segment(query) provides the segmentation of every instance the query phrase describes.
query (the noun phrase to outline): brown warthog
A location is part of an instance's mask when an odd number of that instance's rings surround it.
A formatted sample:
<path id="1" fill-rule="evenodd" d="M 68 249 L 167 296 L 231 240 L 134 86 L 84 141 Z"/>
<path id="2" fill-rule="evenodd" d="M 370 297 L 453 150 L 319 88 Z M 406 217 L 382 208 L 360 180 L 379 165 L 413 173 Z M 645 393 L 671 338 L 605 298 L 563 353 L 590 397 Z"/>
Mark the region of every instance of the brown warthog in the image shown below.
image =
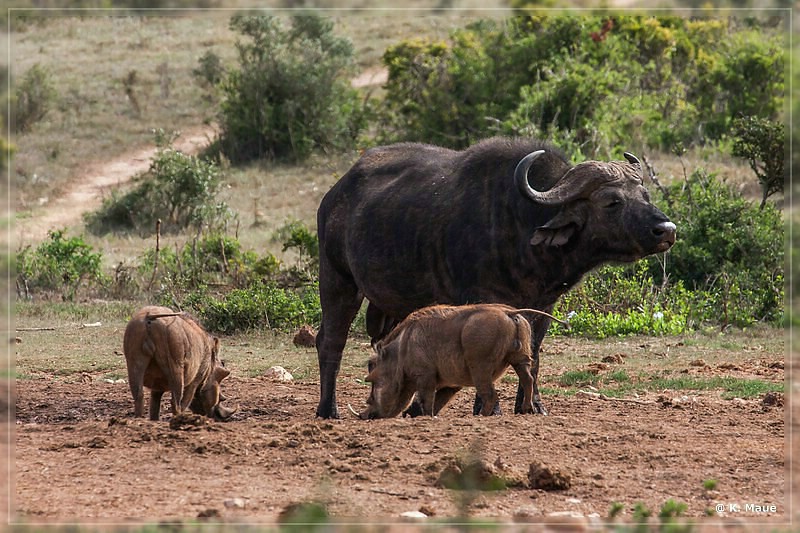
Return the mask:
<path id="1" fill-rule="evenodd" d="M 196 413 L 220 420 L 228 419 L 236 411 L 223 407 L 220 403 L 220 382 L 231 373 L 221 365 L 219 358 L 219 339 L 211 336 L 189 314 L 173 312 L 169 307 L 147 306 L 135 313 L 125 329 L 123 347 L 127 366 L 129 383 L 134 402 L 134 416 L 144 417 L 144 385 L 151 390 L 149 414 L 151 420 L 159 420 L 160 404 L 164 392 L 170 391 L 173 416 L 189 408 Z"/>
<path id="2" fill-rule="evenodd" d="M 534 413 L 532 400 L 533 392 L 531 334 L 530 323 L 519 315 L 526 312 L 541 313 L 535 310 L 521 310 L 499 304 L 479 304 L 460 306 L 432 306 L 413 312 L 383 339 L 376 344 L 377 355 L 370 360 L 367 381 L 373 383 L 367 409 L 358 416 L 363 419 L 394 417 L 407 407 L 416 391 L 423 414 L 436 415 L 462 387 L 475 385 L 479 396 L 484 399 L 480 415 L 491 415 L 497 399 L 494 383 L 510 365 L 518 375 L 524 395 L 522 413 Z"/>

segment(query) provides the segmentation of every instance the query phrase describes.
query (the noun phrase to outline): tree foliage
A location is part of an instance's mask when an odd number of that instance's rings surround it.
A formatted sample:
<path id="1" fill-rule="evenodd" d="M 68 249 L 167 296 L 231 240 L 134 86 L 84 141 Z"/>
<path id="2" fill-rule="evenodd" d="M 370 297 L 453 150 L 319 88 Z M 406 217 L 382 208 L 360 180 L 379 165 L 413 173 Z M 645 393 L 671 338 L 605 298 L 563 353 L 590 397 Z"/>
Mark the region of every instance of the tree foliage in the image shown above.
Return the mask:
<path id="1" fill-rule="evenodd" d="M 516 16 L 505 22 L 484 21 L 453 31 L 448 42 L 407 40 L 387 49 L 383 59 L 389 71 L 386 99 L 382 114 L 387 138 L 422 140 L 459 148 L 494 133 L 533 135 L 558 139 L 568 133 L 586 157 L 606 156 L 623 146 L 636 150 L 647 147 L 671 150 L 676 145 L 699 145 L 723 139 L 730 131 L 734 118 L 744 115 L 773 119 L 781 111 L 785 86 L 785 59 L 783 36 L 766 22 L 745 23 L 737 19 L 693 19 L 665 16 Z"/>
<path id="2" fill-rule="evenodd" d="M 356 92 L 350 87 L 346 77 L 352 62 L 353 48 L 349 40 L 335 36 L 331 19 L 313 15 L 298 15 L 291 17 L 291 27 L 285 28 L 280 17 L 235 15 L 230 21 L 231 29 L 245 36 L 246 40 L 237 42 L 239 68 L 230 70 L 221 83 L 223 97 L 220 120 L 222 130 L 220 144 L 222 150 L 232 161 L 245 161 L 258 158 L 300 160 L 308 156 L 314 148 L 343 148 L 351 146 L 362 126 L 362 114 Z"/>
<path id="3" fill-rule="evenodd" d="M 784 165 L 786 149 L 784 124 L 752 116 L 735 119 L 733 125 L 733 132 L 734 140 L 732 150 L 733 155 L 747 159 L 762 188 L 762 196 L 761 209 L 766 203 L 767 198 L 773 194 L 783 191 L 785 178 Z"/>

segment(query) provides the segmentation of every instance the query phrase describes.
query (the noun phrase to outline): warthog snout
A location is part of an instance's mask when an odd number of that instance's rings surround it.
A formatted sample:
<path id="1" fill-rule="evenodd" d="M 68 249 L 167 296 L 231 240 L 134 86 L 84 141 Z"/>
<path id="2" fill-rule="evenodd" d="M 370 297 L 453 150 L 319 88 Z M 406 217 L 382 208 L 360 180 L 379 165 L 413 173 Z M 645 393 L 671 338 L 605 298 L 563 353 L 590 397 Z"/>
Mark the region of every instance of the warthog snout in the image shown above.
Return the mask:
<path id="1" fill-rule="evenodd" d="M 227 408 L 223 406 L 220 403 L 213 407 L 213 419 L 221 421 L 226 421 L 231 418 L 233 414 L 234 414 L 238 411 L 238 407 L 231 409 Z"/>

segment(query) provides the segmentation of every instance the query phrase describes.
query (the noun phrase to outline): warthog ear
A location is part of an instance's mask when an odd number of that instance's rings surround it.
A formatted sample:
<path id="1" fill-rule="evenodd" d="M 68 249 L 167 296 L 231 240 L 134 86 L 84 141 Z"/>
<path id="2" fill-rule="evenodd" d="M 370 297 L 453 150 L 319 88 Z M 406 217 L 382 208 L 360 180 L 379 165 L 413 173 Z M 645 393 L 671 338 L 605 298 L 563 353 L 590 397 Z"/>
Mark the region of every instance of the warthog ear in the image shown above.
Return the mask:
<path id="1" fill-rule="evenodd" d="M 366 382 L 376 383 L 378 379 L 378 370 L 374 367 L 364 379 L 365 383 Z"/>
<path id="2" fill-rule="evenodd" d="M 568 242 L 574 234 L 582 229 L 585 223 L 585 217 L 582 210 L 572 208 L 561 212 L 544 225 L 536 229 L 530 241 L 531 245 L 535 246 L 539 244 L 544 244 L 548 246 L 562 246 Z"/>
<path id="3" fill-rule="evenodd" d="M 231 372 L 227 369 L 220 366 L 214 367 L 213 376 L 214 380 L 218 383 L 220 382 L 229 376 Z"/>

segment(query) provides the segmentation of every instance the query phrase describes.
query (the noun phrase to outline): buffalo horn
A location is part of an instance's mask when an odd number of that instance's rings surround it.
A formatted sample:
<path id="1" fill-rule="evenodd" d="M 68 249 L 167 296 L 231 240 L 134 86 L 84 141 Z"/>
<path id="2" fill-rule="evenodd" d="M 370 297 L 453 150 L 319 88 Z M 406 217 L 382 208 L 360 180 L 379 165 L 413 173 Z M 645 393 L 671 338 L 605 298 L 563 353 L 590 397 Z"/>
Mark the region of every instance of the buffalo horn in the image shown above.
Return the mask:
<path id="1" fill-rule="evenodd" d="M 515 170 L 514 177 L 516 183 L 521 194 L 537 203 L 544 205 L 558 205 L 569 201 L 583 193 L 583 187 L 574 185 L 576 181 L 587 181 L 578 173 L 571 173 L 576 167 L 568 171 L 557 183 L 554 187 L 546 191 L 538 191 L 532 188 L 528 180 L 528 172 L 534 161 L 545 152 L 543 150 L 539 150 L 529 154 L 520 160 Z"/>
<path id="2" fill-rule="evenodd" d="M 641 167 L 641 163 L 640 162 L 636 156 L 629 152 L 624 152 L 624 154 L 623 154 L 627 161 L 631 163 L 632 165 Z"/>

